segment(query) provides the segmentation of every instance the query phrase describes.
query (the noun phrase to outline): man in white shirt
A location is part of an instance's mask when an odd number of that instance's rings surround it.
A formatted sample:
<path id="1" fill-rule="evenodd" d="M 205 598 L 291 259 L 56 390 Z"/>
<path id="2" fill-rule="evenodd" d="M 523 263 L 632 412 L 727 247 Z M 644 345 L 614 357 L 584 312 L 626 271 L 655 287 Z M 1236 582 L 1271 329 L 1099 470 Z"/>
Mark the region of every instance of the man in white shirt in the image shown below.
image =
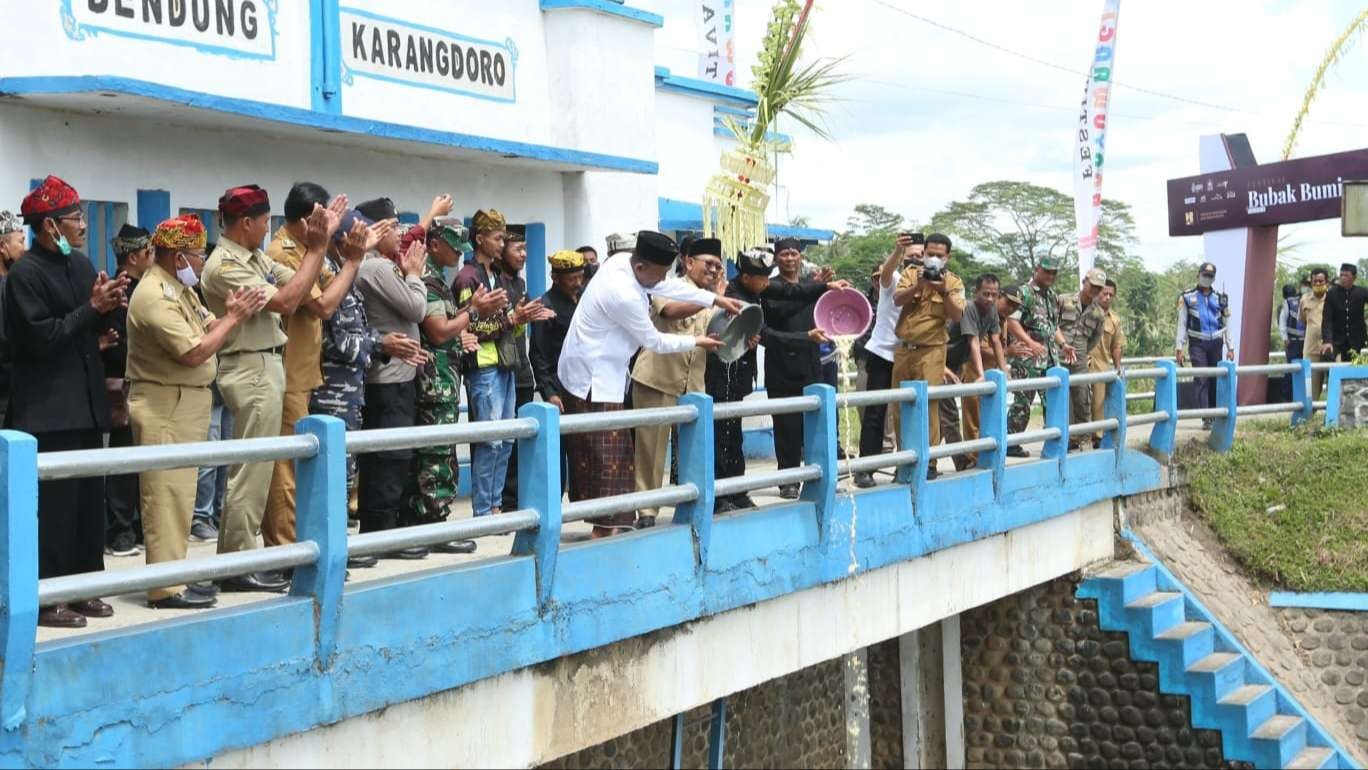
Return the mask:
<path id="1" fill-rule="evenodd" d="M 557 372 L 565 393 L 563 398 L 566 414 L 622 411 L 631 357 L 641 348 L 664 354 L 685 352 L 698 346 L 709 351 L 720 349 L 722 342 L 712 337 L 662 334 L 649 319 L 650 295 L 707 307 L 716 306 L 736 315 L 742 307 L 739 301 L 666 277 L 679 252 L 674 241 L 658 232 L 639 232 L 633 253 L 610 256 L 586 287 L 566 337 Z M 570 500 L 577 501 L 631 493 L 635 488 L 634 447 L 631 429 L 565 436 L 566 452 L 572 465 Z M 628 513 L 592 520 L 595 538 L 634 528 L 635 515 Z"/>
<path id="2" fill-rule="evenodd" d="M 898 341 L 895 331 L 901 310 L 893 300 L 901 271 L 909 264 L 920 264 L 925 247 L 921 234 L 901 233 L 894 248 L 873 277 L 877 282 L 878 294 L 875 320 L 870 338 L 866 344 L 866 391 L 891 389 L 893 364 Z M 887 405 L 878 405 L 864 408 L 861 422 L 860 457 L 878 456 L 883 451 L 886 429 Z M 857 487 L 868 488 L 876 485 L 871 472 L 855 474 L 854 482 Z"/>

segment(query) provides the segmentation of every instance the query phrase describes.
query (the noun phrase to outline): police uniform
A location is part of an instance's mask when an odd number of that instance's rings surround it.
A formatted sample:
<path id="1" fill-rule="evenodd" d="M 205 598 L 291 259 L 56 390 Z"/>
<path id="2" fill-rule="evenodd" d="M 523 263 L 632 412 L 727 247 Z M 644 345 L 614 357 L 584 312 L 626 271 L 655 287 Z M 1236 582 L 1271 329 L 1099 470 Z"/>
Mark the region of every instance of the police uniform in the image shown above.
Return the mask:
<path id="1" fill-rule="evenodd" d="M 233 413 L 236 439 L 278 436 L 280 431 L 285 378 L 281 354 L 287 340 L 278 313 L 263 311 L 239 324 L 219 355 L 219 387 L 226 405 Z M 269 302 L 278 290 L 292 279 L 296 271 L 271 259 L 259 249 L 251 250 L 222 237 L 205 266 L 201 281 L 207 306 L 217 314 L 224 314 L 226 298 L 240 288 L 264 287 Z M 257 534 L 261 527 L 274 464 L 268 461 L 236 465 L 231 468 L 218 548 L 220 554 L 257 548 Z"/>
<path id="2" fill-rule="evenodd" d="M 416 371 L 416 425 L 456 424 L 459 420 L 462 344 L 459 334 L 443 343 L 434 342 L 424 330 L 420 338 L 424 349 L 431 354 L 431 359 Z M 455 445 L 421 447 L 415 451 L 415 487 L 408 496 L 406 524 L 428 524 L 446 520 L 456 499 L 459 479 L 459 464 Z M 446 284 L 442 268 L 429 257 L 425 266 L 423 280 L 427 290 L 426 318 L 452 319 L 461 312 L 450 289 Z"/>
<path id="3" fill-rule="evenodd" d="M 949 335 L 947 305 L 954 305 L 962 311 L 966 304 L 965 286 L 961 279 L 952 272 L 945 270 L 943 276 L 946 291 L 944 295 L 930 288 L 903 307 L 896 328 L 897 344 L 892 379 L 894 387 L 905 381 L 925 380 L 928 385 L 935 386 L 943 384 Z M 899 291 L 915 287 L 921 279 L 922 265 L 912 265 L 903 271 L 898 287 Z M 941 432 L 939 419 L 931 419 L 930 424 L 930 446 L 939 445 Z M 899 410 L 892 410 L 895 426 L 900 418 Z"/>
<path id="4" fill-rule="evenodd" d="M 680 396 L 688 392 L 704 392 L 707 351 L 696 347 L 683 353 L 660 353 L 647 349 L 639 353 L 632 374 L 632 405 L 640 409 L 676 406 Z M 643 426 L 635 428 L 635 481 L 637 492 L 662 488 L 666 468 L 666 458 L 672 430 L 670 426 Z M 653 323 L 661 333 L 697 337 L 706 335 L 713 313 L 711 309 L 702 308 L 682 319 L 666 319 L 661 312 L 670 301 L 661 297 L 652 297 L 650 313 Z M 657 508 L 644 508 L 639 512 L 644 516 L 655 517 L 659 512 Z M 686 276 L 680 280 L 690 286 L 698 286 Z"/>
<path id="5" fill-rule="evenodd" d="M 1018 321 L 1032 340 L 1045 346 L 1046 350 L 1042 356 L 1009 357 L 1012 380 L 1042 377 L 1049 368 L 1058 364 L 1061 360 L 1055 334 L 1059 324 L 1059 298 L 1052 288 L 1041 287 L 1033 280 L 1023 287 L 1021 305 L 1011 318 Z M 1008 415 L 1009 433 L 1019 433 L 1025 430 L 1029 421 L 1032 403 L 1036 394 L 1032 391 L 1018 391 L 1014 396 Z"/>
<path id="6" fill-rule="evenodd" d="M 1228 295 L 1210 288 L 1195 287 L 1181 294 L 1178 304 L 1176 350 L 1188 349 L 1191 363 L 1193 367 L 1215 367 L 1224 359 L 1224 346 L 1234 347 L 1229 328 L 1230 312 Z M 1197 378 L 1197 408 L 1214 408 L 1216 404 L 1215 380 L 1211 378 Z M 1215 274 L 1215 266 L 1209 263 L 1202 265 L 1201 273 Z"/>
<path id="7" fill-rule="evenodd" d="M 1106 317 L 1095 297 L 1090 303 L 1084 305 L 1081 294 L 1068 294 L 1061 298 L 1059 306 L 1059 328 L 1067 344 L 1075 349 L 1076 355 L 1075 362 L 1069 365 L 1070 374 L 1081 375 L 1089 373 L 1091 352 L 1101 344 Z M 1071 387 L 1070 400 L 1071 424 L 1087 423 L 1091 418 L 1092 408 L 1091 404 L 1092 390 L 1090 385 Z M 1105 286 L 1105 274 L 1098 270 L 1091 270 L 1085 279 L 1095 287 Z"/>
<path id="8" fill-rule="evenodd" d="M 214 356 L 194 367 L 182 365 L 178 359 L 199 345 L 214 317 L 200 301 L 195 292 L 156 263 L 146 273 L 129 301 L 127 375 L 130 382 L 129 409 L 135 444 L 145 446 L 202 441 L 208 429 L 212 399 L 210 387 L 218 370 Z M 145 471 L 139 476 L 142 519 L 148 565 L 185 559 L 197 485 L 197 468 Z M 149 590 L 149 602 L 172 597 L 185 589 L 181 586 Z"/>
<path id="9" fill-rule="evenodd" d="M 321 356 L 322 320 L 301 305 L 288 319 L 286 326 L 287 341 L 283 355 L 285 386 L 281 407 L 280 436 L 294 435 L 296 423 L 308 414 L 311 394 L 322 383 Z M 294 460 L 281 460 L 275 462 L 262 525 L 262 538 L 266 547 L 295 542 L 296 488 Z M 301 266 L 307 249 L 282 226 L 276 233 L 266 251 L 266 255 L 275 262 L 297 271 Z M 331 274 L 320 274 L 320 278 L 310 290 L 310 299 L 317 300 Z"/>

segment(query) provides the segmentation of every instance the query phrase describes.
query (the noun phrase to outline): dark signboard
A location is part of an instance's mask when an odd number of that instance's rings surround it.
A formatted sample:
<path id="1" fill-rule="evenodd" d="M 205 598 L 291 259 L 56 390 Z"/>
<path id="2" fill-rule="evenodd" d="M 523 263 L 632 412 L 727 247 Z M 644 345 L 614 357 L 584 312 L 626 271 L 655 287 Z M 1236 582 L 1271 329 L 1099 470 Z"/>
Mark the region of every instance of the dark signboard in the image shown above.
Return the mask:
<path id="1" fill-rule="evenodd" d="M 1212 231 L 1340 218 L 1344 180 L 1368 179 L 1368 150 L 1358 150 L 1194 176 L 1168 181 L 1170 236 L 1198 235 Z"/>

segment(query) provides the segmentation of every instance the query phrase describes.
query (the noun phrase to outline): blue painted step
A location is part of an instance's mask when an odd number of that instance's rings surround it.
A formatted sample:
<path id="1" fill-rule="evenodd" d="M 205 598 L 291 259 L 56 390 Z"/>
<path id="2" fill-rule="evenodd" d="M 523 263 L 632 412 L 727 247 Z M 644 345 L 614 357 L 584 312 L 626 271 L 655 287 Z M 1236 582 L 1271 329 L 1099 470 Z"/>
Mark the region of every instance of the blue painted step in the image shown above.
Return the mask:
<path id="1" fill-rule="evenodd" d="M 1351 759 L 1285 690 L 1278 684 L 1161 564 L 1144 562 L 1127 562 L 1114 565 L 1080 583 L 1077 596 L 1097 600 L 1099 621 L 1103 630 L 1128 633 L 1132 658 L 1157 663 L 1161 692 L 1189 696 L 1194 727 L 1220 730 L 1226 759 L 1249 762 L 1260 768 L 1356 768 Z"/>

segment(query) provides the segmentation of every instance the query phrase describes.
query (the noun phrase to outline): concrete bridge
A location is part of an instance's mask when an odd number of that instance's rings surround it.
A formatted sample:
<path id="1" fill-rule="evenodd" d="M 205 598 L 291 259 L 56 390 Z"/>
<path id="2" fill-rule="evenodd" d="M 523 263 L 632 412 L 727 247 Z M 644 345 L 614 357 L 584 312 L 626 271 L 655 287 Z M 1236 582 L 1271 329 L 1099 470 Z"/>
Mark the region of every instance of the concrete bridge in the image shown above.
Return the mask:
<path id="1" fill-rule="evenodd" d="M 719 404 L 693 393 L 672 408 L 564 418 L 545 404 L 530 404 L 512 421 L 349 434 L 332 418 L 307 417 L 292 438 L 37 455 L 30 436 L 0 432 L 0 633 L 4 646 L 0 686 L 0 762 L 7 766 L 382 766 L 539 766 L 665 723 L 673 726 L 664 754 L 640 757 L 641 764 L 689 764 L 695 732 L 710 767 L 738 755 L 727 747 L 728 699 L 838 661 L 841 716 L 829 742 L 843 763 L 869 767 L 875 744 L 870 692 L 896 678 L 898 754 L 907 766 L 965 765 L 966 751 L 961 615 L 1114 559 L 1124 501 L 1164 489 L 1181 421 L 1213 419 L 1208 441 L 1218 450 L 1229 449 L 1240 417 L 1271 414 L 1338 419 L 1340 381 L 1368 376 L 1352 366 L 1332 368 L 1329 403 L 1313 405 L 1307 396 L 1308 364 L 1180 370 L 1163 361 L 1153 368 L 1072 378 L 1072 385 L 1107 383 L 1106 417 L 1098 423 L 1068 426 L 1068 370 L 1010 384 L 994 371 L 987 383 L 931 388 L 917 381 L 893 390 L 839 396 L 827 386 L 813 386 L 804 397 Z M 295 458 L 299 477 L 299 544 L 39 582 L 36 565 L 36 480 L 263 459 Z M 1162 693 L 1192 698 L 1189 729 L 1213 731 L 1225 759 L 1293 766 L 1355 766 L 1351 753 L 1186 596 L 1171 575 L 1144 564 L 1110 566 L 1083 583 L 1094 626 L 1131 635 L 1129 656 L 1158 665 Z M 498 439 L 519 441 L 520 511 L 362 536 L 346 532 L 345 454 Z M 568 504 L 560 498 L 560 439 L 565 434 L 651 423 L 679 426 L 679 484 L 654 492 Z M 283 567 L 295 569 L 291 594 L 192 614 L 140 614 L 119 603 L 122 625 L 77 635 L 37 634 L 37 606 Z M 713 478 L 714 421 L 783 412 L 804 414 L 805 456 L 801 468 Z M 469 537 L 508 545 L 508 555 L 423 563 L 406 571 L 345 583 L 347 557 Z M 876 402 L 901 408 L 903 452 L 837 461 L 838 410 Z M 939 398 L 981 397 L 984 436 L 961 445 L 929 447 L 927 429 Z M 590 543 L 571 536 L 585 519 L 651 505 L 673 507 L 669 525 Z M 1234 397 L 1239 378 L 1293 373 L 1297 398 L 1290 404 L 1237 408 Z M 713 497 L 802 482 L 802 499 L 714 517 Z M 1044 426 L 1008 436 L 1006 410 L 1011 391 L 1038 389 L 1045 398 Z M 1178 410 L 1178 380 L 1196 376 L 1216 378 L 1219 405 L 1216 410 Z M 940 458 L 977 454 L 977 469 L 927 482 L 927 469 Z M 895 482 L 855 493 L 839 486 L 850 472 L 892 469 Z M 1154 381 L 1154 412 L 1128 415 L 1126 394 L 1131 381 Z M 1067 454 L 1068 437 L 1102 431 L 1105 449 Z M 872 675 L 873 650 L 893 644 L 897 663 Z M 1038 445 L 1040 458 L 1008 465 L 1007 448 Z"/>

